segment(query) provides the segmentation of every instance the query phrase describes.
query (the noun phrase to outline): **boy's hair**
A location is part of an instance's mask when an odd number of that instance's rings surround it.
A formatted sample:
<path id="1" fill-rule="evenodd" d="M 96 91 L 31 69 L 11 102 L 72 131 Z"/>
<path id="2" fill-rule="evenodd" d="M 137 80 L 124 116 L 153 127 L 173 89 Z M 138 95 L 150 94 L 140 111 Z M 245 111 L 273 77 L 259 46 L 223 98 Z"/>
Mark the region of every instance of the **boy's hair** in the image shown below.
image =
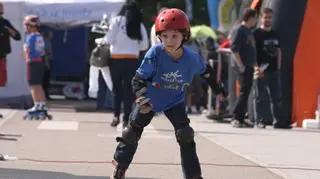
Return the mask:
<path id="1" fill-rule="evenodd" d="M 273 13 L 273 10 L 270 8 L 264 8 L 261 12 L 261 14 L 266 14 Z"/>
<path id="2" fill-rule="evenodd" d="M 257 11 L 253 9 L 249 8 L 245 9 L 243 14 L 241 20 L 247 22 L 250 18 L 255 17 L 256 17 L 257 13 Z"/>

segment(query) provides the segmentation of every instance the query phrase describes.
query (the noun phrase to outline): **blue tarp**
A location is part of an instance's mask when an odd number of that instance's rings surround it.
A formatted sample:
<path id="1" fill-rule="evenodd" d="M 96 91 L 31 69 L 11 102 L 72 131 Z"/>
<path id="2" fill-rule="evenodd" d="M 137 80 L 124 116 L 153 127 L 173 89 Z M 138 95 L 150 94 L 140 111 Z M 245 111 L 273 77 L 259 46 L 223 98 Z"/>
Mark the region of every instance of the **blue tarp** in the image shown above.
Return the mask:
<path id="1" fill-rule="evenodd" d="M 53 37 L 51 41 L 52 45 L 53 56 L 51 72 L 52 76 L 57 77 L 77 77 L 85 75 L 87 70 L 88 46 L 88 28 L 83 26 L 82 26 L 66 30 L 49 29 L 53 32 Z"/>

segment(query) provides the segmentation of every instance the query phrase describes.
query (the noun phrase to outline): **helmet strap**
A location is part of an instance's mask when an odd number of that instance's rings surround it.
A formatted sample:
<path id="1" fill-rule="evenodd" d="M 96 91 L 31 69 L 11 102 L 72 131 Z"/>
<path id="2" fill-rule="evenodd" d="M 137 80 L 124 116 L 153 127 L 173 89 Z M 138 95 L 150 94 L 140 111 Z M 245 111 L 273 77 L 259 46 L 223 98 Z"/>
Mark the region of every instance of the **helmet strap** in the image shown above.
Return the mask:
<path id="1" fill-rule="evenodd" d="M 183 39 L 180 45 L 176 50 L 176 51 L 183 47 L 183 46 L 185 43 L 185 42 L 189 41 L 187 40 L 187 36 L 185 35 L 183 35 Z"/>

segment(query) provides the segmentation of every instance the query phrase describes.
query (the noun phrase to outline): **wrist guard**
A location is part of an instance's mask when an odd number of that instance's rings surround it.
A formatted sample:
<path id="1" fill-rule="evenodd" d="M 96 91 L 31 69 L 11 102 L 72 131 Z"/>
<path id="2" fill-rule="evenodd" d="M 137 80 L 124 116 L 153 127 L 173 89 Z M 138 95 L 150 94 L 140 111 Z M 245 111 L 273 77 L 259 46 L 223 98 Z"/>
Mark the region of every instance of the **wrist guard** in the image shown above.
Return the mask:
<path id="1" fill-rule="evenodd" d="M 147 85 L 145 81 L 146 80 L 141 79 L 138 74 L 137 74 L 133 77 L 132 82 L 133 91 L 137 98 L 144 95 L 147 91 Z"/>
<path id="2" fill-rule="evenodd" d="M 215 94 L 221 94 L 226 95 L 226 92 L 222 83 L 217 83 L 216 80 L 216 75 L 213 68 L 209 65 L 208 64 L 205 72 L 201 74 L 201 77 L 205 79 Z"/>

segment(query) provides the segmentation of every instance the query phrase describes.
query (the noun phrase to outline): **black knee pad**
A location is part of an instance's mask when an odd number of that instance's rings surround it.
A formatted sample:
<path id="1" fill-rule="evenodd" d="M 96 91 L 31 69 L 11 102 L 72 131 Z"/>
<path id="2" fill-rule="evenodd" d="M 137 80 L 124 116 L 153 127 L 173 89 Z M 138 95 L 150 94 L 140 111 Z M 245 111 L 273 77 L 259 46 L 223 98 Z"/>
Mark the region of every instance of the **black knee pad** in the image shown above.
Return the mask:
<path id="1" fill-rule="evenodd" d="M 137 144 L 141 137 L 142 131 L 143 129 L 133 124 L 135 122 L 130 121 L 129 126 L 122 130 L 122 136 L 116 138 L 117 142 L 124 142 L 125 144 L 132 145 Z"/>
<path id="2" fill-rule="evenodd" d="M 194 139 L 194 132 L 193 128 L 189 126 L 184 126 L 186 127 L 181 128 L 176 131 L 176 135 L 178 142 L 185 143 L 189 143 L 193 141 Z"/>

